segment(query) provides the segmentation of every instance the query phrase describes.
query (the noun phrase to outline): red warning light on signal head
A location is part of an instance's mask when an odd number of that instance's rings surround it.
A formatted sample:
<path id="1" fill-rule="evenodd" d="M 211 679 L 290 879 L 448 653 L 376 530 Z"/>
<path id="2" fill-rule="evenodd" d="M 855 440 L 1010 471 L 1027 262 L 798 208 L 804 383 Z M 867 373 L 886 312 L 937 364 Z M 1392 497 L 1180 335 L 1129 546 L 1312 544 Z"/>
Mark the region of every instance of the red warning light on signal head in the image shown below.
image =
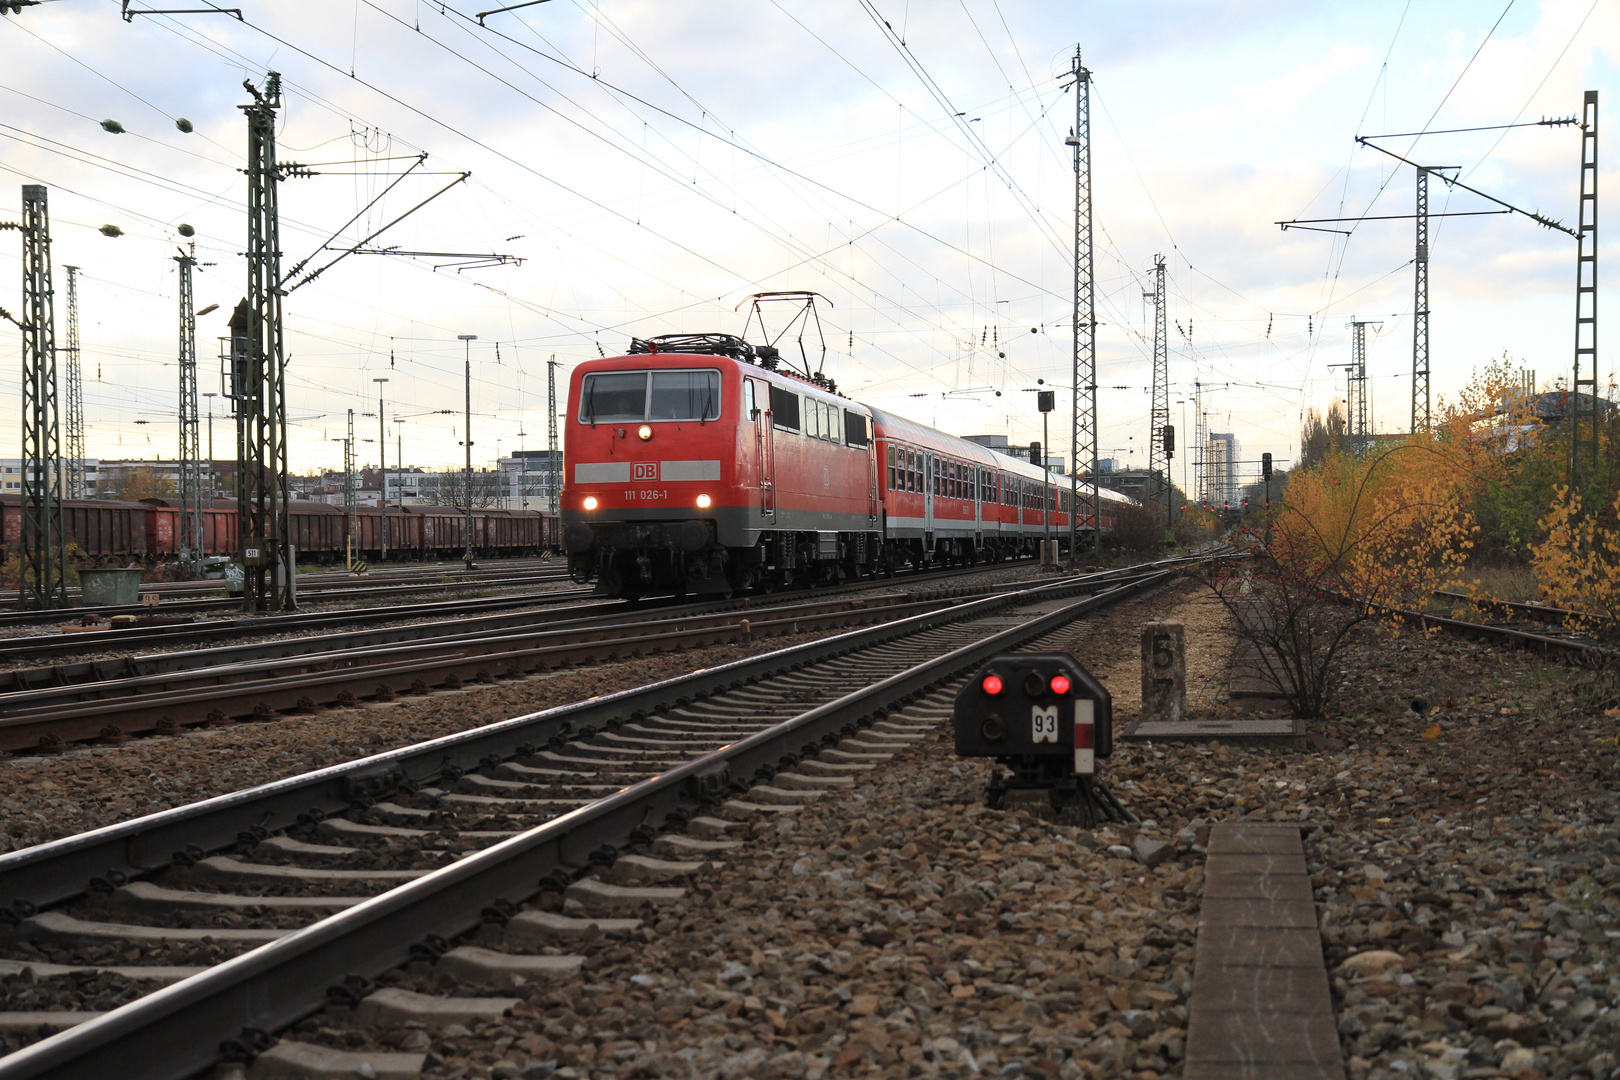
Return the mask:
<path id="1" fill-rule="evenodd" d="M 1049 684 L 1051 692 L 1057 695 L 1065 695 L 1071 690 L 1071 681 L 1067 676 L 1059 674 L 1053 677 Z"/>
<path id="2" fill-rule="evenodd" d="M 985 677 L 982 682 L 982 688 L 987 695 L 997 695 L 1001 693 L 1003 689 L 1003 682 L 1001 678 L 993 673 Z"/>

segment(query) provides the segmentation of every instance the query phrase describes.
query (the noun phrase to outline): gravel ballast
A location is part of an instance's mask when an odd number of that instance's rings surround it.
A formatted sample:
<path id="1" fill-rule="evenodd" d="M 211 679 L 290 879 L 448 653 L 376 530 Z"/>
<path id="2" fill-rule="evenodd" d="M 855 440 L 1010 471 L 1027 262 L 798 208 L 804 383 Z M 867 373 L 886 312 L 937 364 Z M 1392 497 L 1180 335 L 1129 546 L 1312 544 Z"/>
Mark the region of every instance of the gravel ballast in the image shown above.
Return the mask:
<path id="1" fill-rule="evenodd" d="M 1614 792 L 1617 718 L 1587 704 L 1591 675 L 1528 655 L 1446 637 L 1366 627 L 1343 656 L 1347 689 L 1306 749 L 1122 744 L 1107 769 L 1117 794 L 1144 823 L 1087 830 L 1050 817 L 1033 801 L 990 812 L 981 805 L 987 764 L 954 758 L 948 725 L 805 810 L 746 818 L 727 833 L 745 846 L 716 856 L 717 866 L 676 882 L 689 891 L 630 936 L 569 945 L 587 958 L 581 975 L 518 993 L 523 1002 L 501 1022 L 379 1032 L 331 1018 L 310 1021 L 296 1037 L 346 1048 L 426 1052 L 428 1077 L 915 1076 L 1179 1077 L 1208 826 L 1245 817 L 1301 823 L 1347 1071 L 1354 1080 L 1487 1078 L 1608 1080 L 1617 1074 L 1620 842 Z M 111 769 L 114 780 L 80 818 L 103 823 L 279 775 L 467 726 L 474 707 L 520 712 L 656 677 L 652 664 L 687 670 L 741 653 L 717 649 L 297 720 L 301 739 L 264 724 L 0 765 L 5 831 L 64 834 L 89 825 L 58 826 Z M 1138 628 L 1149 619 L 1177 618 L 1189 628 L 1189 703 L 1194 717 L 1243 715 L 1225 696 L 1225 615 L 1191 582 L 1101 613 L 1077 629 L 1069 646 L 1116 694 L 1116 731 L 1134 714 Z M 183 779 L 158 787 L 157 753 L 188 743 L 211 746 Z M 383 980 L 431 992 L 431 975 L 413 970 Z M 61 998 L 40 979 L 40 1008 Z M 1433 706 L 1420 717 L 1409 704 L 1421 695 Z"/>

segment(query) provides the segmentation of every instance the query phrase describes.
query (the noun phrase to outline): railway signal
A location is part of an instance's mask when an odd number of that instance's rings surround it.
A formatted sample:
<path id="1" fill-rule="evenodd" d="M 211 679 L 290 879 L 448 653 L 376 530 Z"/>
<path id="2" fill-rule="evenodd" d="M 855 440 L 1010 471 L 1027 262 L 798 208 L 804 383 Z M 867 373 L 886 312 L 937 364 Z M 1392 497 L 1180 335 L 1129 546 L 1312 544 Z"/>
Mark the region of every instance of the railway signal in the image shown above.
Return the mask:
<path id="1" fill-rule="evenodd" d="M 986 790 L 987 804 L 998 809 L 1009 790 L 1045 790 L 1054 809 L 1091 801 L 1097 784 L 1097 760 L 1112 755 L 1112 718 L 1110 693 L 1069 654 L 1011 654 L 993 657 L 957 694 L 953 718 L 956 752 L 963 757 L 991 757 L 1011 773 L 994 772 Z"/>

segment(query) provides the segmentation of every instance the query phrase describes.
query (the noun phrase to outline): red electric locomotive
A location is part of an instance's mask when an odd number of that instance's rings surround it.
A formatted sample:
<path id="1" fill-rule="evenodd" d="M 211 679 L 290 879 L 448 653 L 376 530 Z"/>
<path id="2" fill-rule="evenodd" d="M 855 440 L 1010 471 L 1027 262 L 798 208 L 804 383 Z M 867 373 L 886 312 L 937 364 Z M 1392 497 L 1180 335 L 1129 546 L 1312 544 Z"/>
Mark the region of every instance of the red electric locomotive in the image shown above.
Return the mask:
<path id="1" fill-rule="evenodd" d="M 1035 552 L 1050 516 L 1053 539 L 1068 540 L 1068 493 L 1032 465 L 843 397 L 831 381 L 776 369 L 776 352 L 727 335 L 668 335 L 633 343 L 629 355 L 587 362 L 573 370 L 569 388 L 561 520 L 570 570 L 579 582 L 595 579 L 604 594 L 632 596 L 655 592 L 726 594 L 746 588 L 826 581 L 914 566 L 1008 558 Z M 1112 527 L 1112 507 L 1129 499 L 1104 491 L 1103 529 Z M 1080 521 L 1089 535 L 1092 517 L 1086 498 Z"/>

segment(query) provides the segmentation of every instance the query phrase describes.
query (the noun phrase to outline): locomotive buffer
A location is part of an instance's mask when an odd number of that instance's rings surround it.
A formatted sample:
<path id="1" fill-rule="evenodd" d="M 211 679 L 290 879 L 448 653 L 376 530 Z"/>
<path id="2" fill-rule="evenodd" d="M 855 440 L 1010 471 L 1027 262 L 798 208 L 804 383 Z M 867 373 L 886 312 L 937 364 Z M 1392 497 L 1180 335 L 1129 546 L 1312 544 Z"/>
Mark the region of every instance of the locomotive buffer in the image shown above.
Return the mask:
<path id="1" fill-rule="evenodd" d="M 1111 698 L 1108 691 L 1069 654 L 1006 654 L 990 659 L 960 691 L 955 700 L 953 721 L 956 753 L 964 757 L 990 757 L 1010 772 L 994 771 L 986 787 L 986 805 L 999 810 L 1008 791 L 1045 790 L 1055 812 L 1072 805 L 1084 807 L 1089 817 L 1098 808 L 1109 818 L 1135 820 L 1108 789 L 1097 772 L 1098 760 L 1112 755 Z"/>

